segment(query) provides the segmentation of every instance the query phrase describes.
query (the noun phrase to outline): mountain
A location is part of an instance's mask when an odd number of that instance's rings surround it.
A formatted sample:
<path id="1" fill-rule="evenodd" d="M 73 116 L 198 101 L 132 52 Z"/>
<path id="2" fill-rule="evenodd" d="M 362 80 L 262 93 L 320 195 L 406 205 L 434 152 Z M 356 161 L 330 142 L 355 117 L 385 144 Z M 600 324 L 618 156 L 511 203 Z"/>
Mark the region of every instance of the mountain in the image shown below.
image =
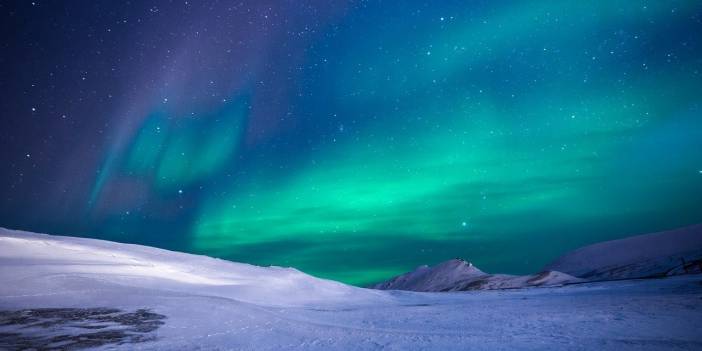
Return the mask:
<path id="1" fill-rule="evenodd" d="M 0 350 L 222 350 L 563 350 L 696 350 L 702 346 L 700 302 L 702 276 L 691 275 L 652 280 L 601 282 L 534 289 L 432 293 L 364 289 L 313 277 L 291 268 L 261 267 L 135 245 L 0 229 Z M 444 270 L 452 270 L 460 277 L 486 275 L 465 262 L 451 262 Z"/>
<path id="2" fill-rule="evenodd" d="M 453 259 L 431 267 L 424 265 L 412 271 L 368 287 L 381 290 L 402 290 L 428 292 L 504 289 L 540 286 L 551 286 L 592 281 L 659 277 L 702 272 L 702 224 L 678 229 L 636 236 L 589 245 L 566 254 L 544 268 L 542 272 L 534 275 L 519 276 L 499 274 L 487 274 L 463 259 Z"/>
<path id="3" fill-rule="evenodd" d="M 635 236 L 617 240 L 602 242 L 580 248 L 564 255 L 545 267 L 546 270 L 557 270 L 571 275 L 590 280 L 606 280 L 659 277 L 691 273 L 700 273 L 702 269 L 702 223 L 684 228 Z"/>
<path id="4" fill-rule="evenodd" d="M 452 287 L 459 281 L 466 281 L 484 277 L 487 275 L 472 265 L 472 264 L 460 259 L 453 259 L 431 267 L 425 265 L 421 266 L 410 272 L 395 277 L 387 281 L 370 286 L 369 288 L 385 290 L 435 291 L 443 291 Z"/>
<path id="5" fill-rule="evenodd" d="M 425 292 L 481 290 L 520 288 L 536 286 L 552 286 L 585 281 L 560 272 L 552 271 L 546 271 L 532 275 L 520 276 L 500 274 L 488 274 L 480 270 L 468 262 L 461 259 L 453 259 L 430 267 L 425 265 L 419 267 L 413 271 L 403 274 L 386 281 L 370 286 L 370 288 L 384 290 L 403 290 Z"/>

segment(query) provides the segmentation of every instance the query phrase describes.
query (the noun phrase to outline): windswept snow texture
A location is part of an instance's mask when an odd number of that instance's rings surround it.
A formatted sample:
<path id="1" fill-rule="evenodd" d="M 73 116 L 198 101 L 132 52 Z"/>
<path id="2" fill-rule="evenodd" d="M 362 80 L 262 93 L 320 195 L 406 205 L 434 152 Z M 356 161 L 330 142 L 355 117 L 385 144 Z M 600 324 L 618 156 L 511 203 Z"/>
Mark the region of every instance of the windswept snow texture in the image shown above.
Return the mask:
<path id="1" fill-rule="evenodd" d="M 65 349 L 69 350 L 94 347 L 112 344 L 134 344 L 153 340 L 154 336 L 152 332 L 159 328 L 163 323 L 164 316 L 144 310 L 129 312 L 108 308 L 41 308 L 24 310 L 0 311 L 0 350 L 11 349 L 24 350 Z"/>
<path id="2" fill-rule="evenodd" d="M 42 329 L 41 323 L 33 323 L 31 335 L 23 331 L 23 342 L 35 342 L 43 337 L 61 341 L 81 340 L 78 336 L 89 332 L 79 326 L 104 326 L 110 330 L 125 330 L 129 338 L 100 338 L 98 349 L 123 350 L 499 350 L 554 350 L 573 349 L 606 350 L 693 350 L 702 348 L 702 276 L 692 275 L 653 280 L 589 283 L 550 288 L 448 293 L 425 293 L 361 289 L 309 276 L 293 269 L 259 267 L 133 245 L 5 230 L 0 230 L 0 310 L 4 316 L 50 318 L 51 328 Z M 123 327 L 123 313 L 149 314 L 147 330 Z M 16 341 L 5 333 L 0 349 L 17 350 Z M 72 323 L 55 323 L 60 316 L 79 319 Z M 70 347 L 91 346 L 86 343 Z"/>
<path id="3" fill-rule="evenodd" d="M 519 276 L 500 274 L 488 274 L 481 271 L 470 263 L 460 259 L 453 259 L 431 267 L 425 265 L 419 267 L 413 271 L 398 276 L 387 281 L 372 285 L 371 288 L 385 290 L 403 290 L 423 292 L 434 292 L 480 290 L 507 289 L 522 288 L 534 286 L 551 286 L 585 281 L 563 273 L 552 271 L 547 271 L 532 275 Z"/>
<path id="4" fill-rule="evenodd" d="M 679 229 L 635 236 L 623 239 L 603 242 L 583 247 L 567 254 L 548 265 L 545 269 L 559 271 L 590 280 L 604 280 L 659 277 L 683 274 L 698 273 L 702 272 L 702 224 Z"/>

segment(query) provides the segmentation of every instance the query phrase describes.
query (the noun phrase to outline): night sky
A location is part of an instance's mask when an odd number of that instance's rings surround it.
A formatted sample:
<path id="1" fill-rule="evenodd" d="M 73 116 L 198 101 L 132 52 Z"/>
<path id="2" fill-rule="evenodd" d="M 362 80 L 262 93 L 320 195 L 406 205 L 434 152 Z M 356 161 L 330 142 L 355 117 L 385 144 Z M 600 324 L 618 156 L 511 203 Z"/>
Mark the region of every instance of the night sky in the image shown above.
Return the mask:
<path id="1" fill-rule="evenodd" d="M 594 242 L 702 222 L 702 1 L 599 1 L 180 1 L 0 1 L 2 39 L 0 53 L 0 226 L 35 231 L 151 245 L 256 264 L 292 266 L 311 274 L 361 285 L 421 266 L 461 256 L 488 272 L 532 273 L 565 251 Z"/>

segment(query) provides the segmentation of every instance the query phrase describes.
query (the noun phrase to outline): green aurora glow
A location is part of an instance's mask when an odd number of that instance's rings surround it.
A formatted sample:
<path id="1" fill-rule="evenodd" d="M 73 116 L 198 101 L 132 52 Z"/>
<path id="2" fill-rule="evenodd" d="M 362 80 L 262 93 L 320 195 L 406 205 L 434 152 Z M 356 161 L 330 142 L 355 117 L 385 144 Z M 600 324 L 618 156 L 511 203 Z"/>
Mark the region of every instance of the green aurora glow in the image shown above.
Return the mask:
<path id="1" fill-rule="evenodd" d="M 122 175 L 144 179 L 165 196 L 184 189 L 199 193 L 183 228 L 187 250 L 252 263 L 292 266 L 313 274 L 359 285 L 381 280 L 423 264 L 431 264 L 458 256 L 469 259 L 488 272 L 531 273 L 568 249 L 596 241 L 702 222 L 702 129 L 700 125 L 702 47 L 697 35 L 702 7 L 695 1 L 648 2 L 644 1 L 531 1 L 474 6 L 453 3 L 431 8 L 416 4 L 401 10 L 379 3 L 351 11 L 310 44 L 302 75 L 289 89 L 301 91 L 290 108 L 297 121 L 262 145 L 251 143 L 245 134 L 268 129 L 251 122 L 247 102 L 226 103 L 207 118 L 170 120 L 167 112 L 152 114 L 144 123 L 119 162 Z"/>

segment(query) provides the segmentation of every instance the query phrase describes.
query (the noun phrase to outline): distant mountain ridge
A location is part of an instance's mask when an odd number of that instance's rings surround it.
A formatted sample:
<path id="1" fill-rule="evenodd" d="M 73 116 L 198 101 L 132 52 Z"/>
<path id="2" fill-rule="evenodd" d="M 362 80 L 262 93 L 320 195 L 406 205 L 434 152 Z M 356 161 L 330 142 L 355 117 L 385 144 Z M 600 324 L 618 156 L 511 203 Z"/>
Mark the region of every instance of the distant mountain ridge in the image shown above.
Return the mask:
<path id="1" fill-rule="evenodd" d="M 501 274 L 490 274 L 483 272 L 467 261 L 460 259 L 453 259 L 430 267 L 425 265 L 419 267 L 413 271 L 400 275 L 389 280 L 370 286 L 370 288 L 385 290 L 405 290 L 425 292 L 460 291 L 520 288 L 534 286 L 552 286 L 585 281 L 560 272 L 547 271 L 532 275 L 521 276 Z"/>
<path id="2" fill-rule="evenodd" d="M 591 281 L 663 277 L 672 275 L 702 273 L 702 223 L 684 228 L 636 236 L 589 245 L 565 254 L 544 268 L 540 273 L 522 276 L 485 273 L 467 261 L 460 259 L 453 259 L 431 267 L 423 265 L 410 272 L 399 275 L 386 281 L 369 286 L 369 288 L 384 290 L 402 290 L 430 292 L 504 289 L 561 285 Z"/>
<path id="3" fill-rule="evenodd" d="M 567 253 L 548 265 L 543 269 L 560 271 L 592 281 L 660 277 L 683 274 L 700 273 L 702 269 L 702 223 L 692 226 L 671 230 L 634 236 L 622 239 L 602 242 L 583 247 Z"/>

